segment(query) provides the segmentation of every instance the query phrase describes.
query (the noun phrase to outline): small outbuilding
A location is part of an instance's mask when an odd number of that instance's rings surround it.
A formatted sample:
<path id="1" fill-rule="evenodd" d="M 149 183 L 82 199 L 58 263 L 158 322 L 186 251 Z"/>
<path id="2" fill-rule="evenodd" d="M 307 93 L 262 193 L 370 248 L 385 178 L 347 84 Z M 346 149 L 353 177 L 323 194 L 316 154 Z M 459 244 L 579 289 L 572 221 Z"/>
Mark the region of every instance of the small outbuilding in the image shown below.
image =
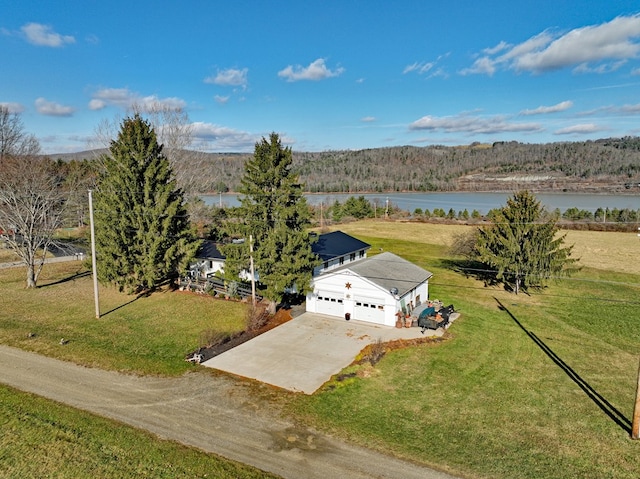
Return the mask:
<path id="1" fill-rule="evenodd" d="M 321 274 L 313 279 L 311 292 L 306 295 L 306 311 L 390 326 L 394 326 L 399 312 L 404 315 L 410 314 L 413 309 L 428 300 L 428 281 L 432 277 L 432 273 L 390 252 L 386 252 L 340 266 Z"/>

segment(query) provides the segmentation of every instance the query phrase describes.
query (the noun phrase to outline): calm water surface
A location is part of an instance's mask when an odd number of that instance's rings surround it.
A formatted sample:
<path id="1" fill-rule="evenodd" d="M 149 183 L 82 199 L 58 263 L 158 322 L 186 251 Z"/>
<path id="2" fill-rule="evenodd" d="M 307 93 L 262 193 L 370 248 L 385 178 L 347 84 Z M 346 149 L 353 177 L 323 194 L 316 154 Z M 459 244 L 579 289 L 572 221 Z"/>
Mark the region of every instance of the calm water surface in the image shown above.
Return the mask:
<path id="1" fill-rule="evenodd" d="M 360 194 L 356 193 L 346 194 L 317 194 L 307 195 L 307 201 L 313 205 L 331 205 L 337 200 L 342 203 L 351 196 L 363 196 L 380 208 L 384 208 L 387 202 L 403 210 L 412 212 L 418 207 L 422 210 L 440 208 L 447 211 L 452 207 L 456 212 L 466 209 L 471 213 L 474 209 L 485 215 L 490 209 L 504 206 L 511 193 L 503 193 L 451 192 L 449 193 L 418 193 Z M 618 195 L 597 195 L 566 193 L 543 193 L 535 195 L 548 210 L 558 209 L 562 211 L 574 207 L 594 212 L 597 208 L 640 209 L 640 194 Z M 211 205 L 235 206 L 239 205 L 238 194 L 223 194 L 221 195 L 206 195 L 202 197 L 206 204 Z"/>

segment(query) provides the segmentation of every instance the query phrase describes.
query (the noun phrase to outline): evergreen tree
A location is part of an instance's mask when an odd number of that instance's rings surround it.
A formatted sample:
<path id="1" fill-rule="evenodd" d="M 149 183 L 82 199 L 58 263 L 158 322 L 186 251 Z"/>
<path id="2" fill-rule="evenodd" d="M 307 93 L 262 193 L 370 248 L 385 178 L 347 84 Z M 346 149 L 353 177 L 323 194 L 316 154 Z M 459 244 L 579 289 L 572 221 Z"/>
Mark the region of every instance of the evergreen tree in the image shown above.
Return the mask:
<path id="1" fill-rule="evenodd" d="M 127 118 L 122 123 L 117 140 L 111 142 L 110 154 L 102 157 L 104 169 L 99 180 L 95 205 L 96 245 L 99 277 L 101 281 L 116 285 L 119 289 L 131 293 L 155 287 L 186 267 L 195 254 L 199 243 L 194 237 L 187 214 L 182 191 L 178 189 L 168 160 L 162 152 L 162 145 L 158 144 L 156 134 L 149 123 L 136 114 L 133 118 Z"/>
<path id="2" fill-rule="evenodd" d="M 479 229 L 476 246 L 479 261 L 495 272 L 495 280 L 513 288 L 516 294 L 522 289 L 542 288 L 552 275 L 567 275 L 576 269 L 571 266 L 578 260 L 570 258 L 572 247 L 563 247 L 565 235 L 558 235 L 557 214 L 544 220 L 544 210 L 533 194 L 527 191 L 519 191 L 507 200 L 507 205 L 500 209 L 492 210 L 491 219 L 494 224 Z"/>
<path id="3" fill-rule="evenodd" d="M 317 257 L 312 253 L 310 235 L 307 229 L 310 224 L 311 214 L 297 176 L 291 172 L 292 160 L 291 148 L 283 148 L 279 136 L 275 133 L 271 133 L 269 140 L 263 139 L 255 145 L 254 155 L 245 165 L 245 172 L 241 182 L 241 222 L 234 225 L 242 232 L 246 242 L 240 254 L 247 256 L 249 235 L 253 236 L 254 261 L 260 283 L 265 287 L 264 296 L 275 302 L 280 302 L 288 290 L 296 289 L 301 294 L 309 289 L 313 269 L 317 262 Z M 223 250 L 226 256 L 236 265 L 234 257 L 238 255 L 238 245 L 230 245 Z"/>

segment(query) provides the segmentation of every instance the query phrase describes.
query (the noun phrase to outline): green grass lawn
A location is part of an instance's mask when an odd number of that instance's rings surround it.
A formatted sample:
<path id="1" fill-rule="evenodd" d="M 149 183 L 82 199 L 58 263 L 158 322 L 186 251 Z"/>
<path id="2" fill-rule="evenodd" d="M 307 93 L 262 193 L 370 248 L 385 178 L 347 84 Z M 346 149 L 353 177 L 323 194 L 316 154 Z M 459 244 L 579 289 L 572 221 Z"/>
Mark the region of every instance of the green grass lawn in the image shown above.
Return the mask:
<path id="1" fill-rule="evenodd" d="M 372 245 L 372 251 L 390 250 L 433 272 L 429 296 L 453 304 L 463 314 L 448 331 L 447 341 L 391 352 L 368 374 L 341 382 L 335 380 L 311 397 L 300 396 L 291 405 L 292 412 L 311 424 L 356 441 L 468 477 L 497 478 L 640 478 L 640 443 L 630 440 L 630 426 L 636 389 L 640 343 L 640 276 L 586 268 L 572 279 L 563 280 L 532 296 L 510 294 L 454 272 L 446 260 L 446 247 L 409 239 L 378 238 L 372 230 L 369 236 L 358 236 Z"/>
<path id="2" fill-rule="evenodd" d="M 462 315 L 448 331 L 446 340 L 391 352 L 366 373 L 341 382 L 334 380 L 312 396 L 284 394 L 275 396 L 290 414 L 302 422 L 371 447 L 472 478 L 634 478 L 640 477 L 640 443 L 628 438 L 635 394 L 640 346 L 640 275 L 619 267 L 605 268 L 590 260 L 575 277 L 554 283 L 540 293 L 514 296 L 497 287 L 491 288 L 454 270 L 447 249 L 453 230 L 429 225 L 361 222 L 339 227 L 372 245 L 372 252 L 391 251 L 433 272 L 429 296 L 455 305 Z M 24 290 L 23 270 L 0 270 L 0 342 L 93 366 L 149 374 L 179 374 L 193 367 L 183 361 L 183 355 L 199 346 L 200 337 L 207 332 L 231 332 L 243 328 L 244 306 L 176 292 L 163 292 L 140 298 L 123 295 L 106 288 L 100 289 L 103 318 L 95 320 L 91 280 L 73 263 L 46 267 L 38 290 Z M 617 237 L 596 232 L 599 251 L 623 247 L 626 258 L 634 255 Z M 58 344 L 61 337 L 71 340 L 65 347 Z M 50 435 L 48 422 L 39 425 Z M 25 414 L 37 406 L 27 403 Z M 82 440 L 73 435 L 71 443 Z"/>
<path id="3" fill-rule="evenodd" d="M 167 290 L 140 297 L 119 293 L 112 288 L 99 288 L 101 318 L 96 320 L 91 276 L 79 262 L 45 265 L 37 290 L 24 288 L 24 270 L 20 268 L 0 270 L 0 343 L 95 367 L 145 374 L 176 375 L 194 367 L 183 360 L 185 355 L 201 346 L 202 338 L 215 333 L 230 334 L 244 329 L 245 305 L 235 302 L 214 299 L 204 296 Z M 60 346 L 61 338 L 69 342 Z"/>
<path id="4" fill-rule="evenodd" d="M 131 478 L 149 477 L 154 478 L 217 478 L 226 479 L 247 478 L 273 478 L 278 477 L 250 467 L 168 441 L 160 440 L 151 434 L 50 401 L 0 385 L 0 478 L 20 478 L 53 477 L 60 479 Z"/>

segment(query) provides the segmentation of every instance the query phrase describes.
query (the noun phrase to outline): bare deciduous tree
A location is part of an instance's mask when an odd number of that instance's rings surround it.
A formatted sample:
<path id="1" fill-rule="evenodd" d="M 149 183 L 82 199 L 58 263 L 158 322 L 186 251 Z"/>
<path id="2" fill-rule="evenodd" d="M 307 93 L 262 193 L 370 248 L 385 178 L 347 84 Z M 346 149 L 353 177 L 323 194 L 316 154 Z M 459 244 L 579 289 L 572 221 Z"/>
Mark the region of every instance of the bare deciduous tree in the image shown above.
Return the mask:
<path id="1" fill-rule="evenodd" d="M 11 112 L 7 106 L 0 105 L 0 163 L 9 155 L 19 155 L 21 156 L 38 154 L 40 150 L 39 144 L 35 136 L 26 133 L 19 114 L 15 112 Z"/>
<path id="2" fill-rule="evenodd" d="M 60 227 L 65 204 L 65 200 L 54 164 L 49 160 L 31 156 L 15 156 L 11 155 L 4 158 L 0 168 L 0 228 L 7 245 L 17 254 L 26 267 L 26 288 L 35 288 L 45 260 L 46 254 L 55 243 L 53 234 Z"/>
<path id="3" fill-rule="evenodd" d="M 163 145 L 163 150 L 170 162 L 177 184 L 184 191 L 187 201 L 198 194 L 209 190 L 212 182 L 210 175 L 203 174 L 207 161 L 206 154 L 194 147 L 193 127 L 186 111 L 180 106 L 170 105 L 160 102 L 151 102 L 153 103 L 133 104 L 129 109 L 132 115 L 138 114 L 149 122 L 157 134 L 159 143 Z M 117 136 L 118 125 L 122 122 L 122 118 L 115 118 L 113 122 L 104 119 L 95 130 L 95 141 L 89 147 L 96 149 L 105 149 L 110 147 L 112 140 Z"/>

